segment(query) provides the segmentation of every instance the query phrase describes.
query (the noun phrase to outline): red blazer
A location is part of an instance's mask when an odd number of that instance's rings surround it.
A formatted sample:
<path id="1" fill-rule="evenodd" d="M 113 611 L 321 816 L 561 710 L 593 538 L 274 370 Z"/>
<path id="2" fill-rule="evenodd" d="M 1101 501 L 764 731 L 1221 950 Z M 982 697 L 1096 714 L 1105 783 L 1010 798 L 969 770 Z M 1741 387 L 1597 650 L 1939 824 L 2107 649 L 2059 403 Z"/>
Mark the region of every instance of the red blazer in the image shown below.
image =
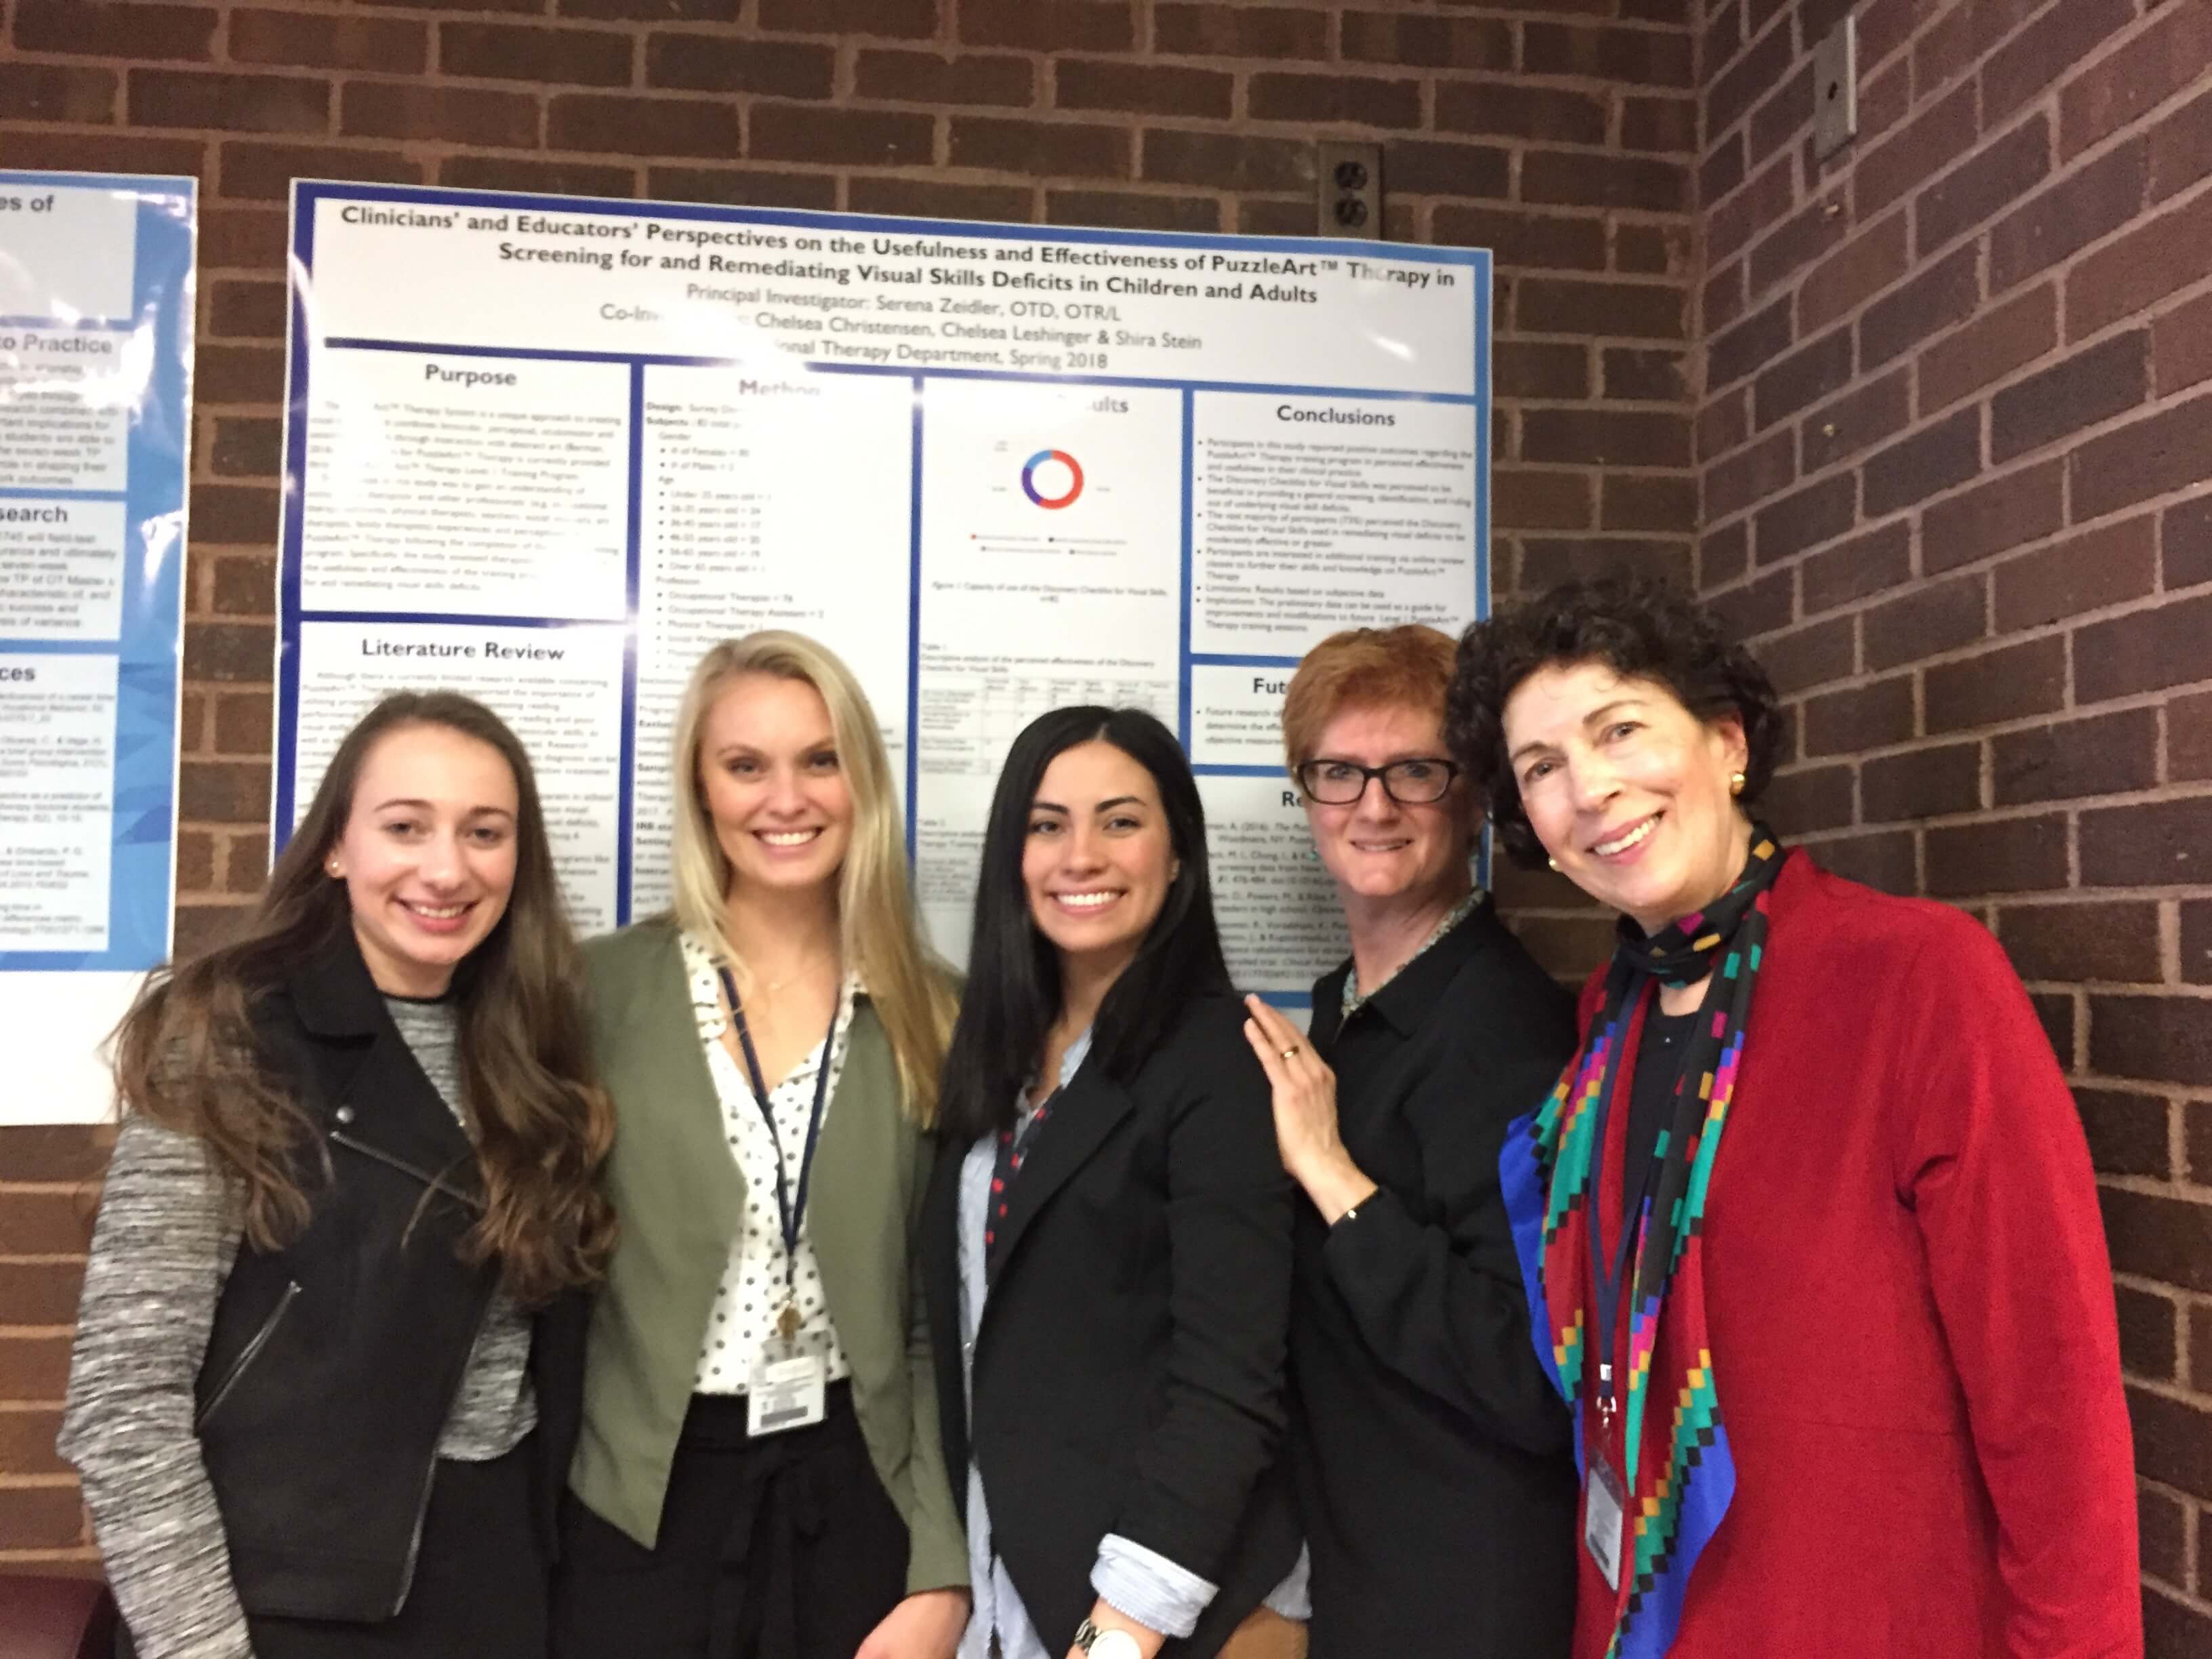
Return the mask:
<path id="1" fill-rule="evenodd" d="M 2142 1654 L 2136 1491 L 2110 1269 L 2085 1136 L 2051 1047 L 2001 947 L 1971 917 L 1937 903 L 1892 897 L 1821 872 L 1801 851 L 1778 877 L 1738 1091 L 1713 1176 L 1705 1222 L 1707 1320 L 1738 1481 L 1731 1508 L 1693 1571 L 1671 1659 L 2104 1659 Z M 1603 1659 L 1615 1599 L 1581 1548 L 1575 1659 Z M 1583 1031 L 1602 1000 L 1601 970 L 1581 1000 Z M 1600 1433 L 1585 1401 L 1583 1433 Z"/>

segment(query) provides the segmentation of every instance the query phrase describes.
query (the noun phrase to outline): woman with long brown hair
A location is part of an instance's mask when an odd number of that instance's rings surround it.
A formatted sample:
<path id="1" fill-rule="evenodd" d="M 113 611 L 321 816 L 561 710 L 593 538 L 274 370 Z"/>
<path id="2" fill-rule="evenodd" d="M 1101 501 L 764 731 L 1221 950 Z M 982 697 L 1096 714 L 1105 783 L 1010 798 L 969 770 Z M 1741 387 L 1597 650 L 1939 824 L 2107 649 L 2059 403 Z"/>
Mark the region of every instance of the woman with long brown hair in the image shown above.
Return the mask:
<path id="1" fill-rule="evenodd" d="M 527 754 L 500 719 L 465 696 L 441 692 L 388 696 L 344 738 L 240 937 L 154 976 L 117 1033 L 114 1065 L 123 1117 L 87 1270 L 60 1449 L 79 1468 L 106 1568 L 140 1659 L 539 1659 L 544 1650 L 552 1505 L 577 1431 L 585 1297 L 612 1249 L 613 1216 L 595 1181 L 611 1140 L 611 1110 L 592 1080 L 577 989 L 580 978 Z"/>

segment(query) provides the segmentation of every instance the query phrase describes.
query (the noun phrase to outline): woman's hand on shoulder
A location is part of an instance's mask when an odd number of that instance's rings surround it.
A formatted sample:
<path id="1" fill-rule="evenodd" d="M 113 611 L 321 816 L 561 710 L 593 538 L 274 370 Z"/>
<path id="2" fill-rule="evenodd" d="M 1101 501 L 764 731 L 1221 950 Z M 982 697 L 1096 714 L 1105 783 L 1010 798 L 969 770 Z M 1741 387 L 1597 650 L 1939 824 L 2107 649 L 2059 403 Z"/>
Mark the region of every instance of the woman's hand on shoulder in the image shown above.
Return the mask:
<path id="1" fill-rule="evenodd" d="M 1340 1140 L 1334 1073 L 1293 1024 L 1257 995 L 1247 995 L 1244 1033 L 1270 1082 L 1278 1147 L 1285 1171 L 1304 1188 L 1326 1221 L 1332 1222 L 1375 1193 L 1376 1185 L 1355 1165 Z"/>
<path id="2" fill-rule="evenodd" d="M 970 1617 L 972 1601 L 968 1590 L 956 1589 L 942 1589 L 914 1593 L 903 1598 L 874 1629 L 858 1650 L 854 1659 L 952 1659 Z"/>

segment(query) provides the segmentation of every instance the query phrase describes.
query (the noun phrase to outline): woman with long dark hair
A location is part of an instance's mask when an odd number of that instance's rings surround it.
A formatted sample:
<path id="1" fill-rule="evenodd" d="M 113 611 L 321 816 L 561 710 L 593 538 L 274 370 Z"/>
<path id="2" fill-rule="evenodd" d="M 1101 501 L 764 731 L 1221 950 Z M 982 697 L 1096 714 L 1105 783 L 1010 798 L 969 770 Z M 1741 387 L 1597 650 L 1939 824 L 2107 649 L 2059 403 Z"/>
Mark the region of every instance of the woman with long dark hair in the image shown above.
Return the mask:
<path id="1" fill-rule="evenodd" d="M 1500 1170 L 1544 1367 L 1578 1421 L 1582 1476 L 1574 1659 L 1737 1659 L 1738 1656 L 2042 1655 L 2115 1659 L 2142 1653 L 2133 1472 L 2108 1258 L 2080 1118 L 2030 1002 L 1996 939 L 1954 908 L 1879 892 L 1827 873 L 1753 816 L 1783 745 L 1784 718 L 1767 674 L 1709 609 L 1662 584 L 1571 585 L 1500 611 L 1463 639 L 1449 708 L 1455 756 L 1481 782 L 1498 837 L 1517 860 L 1550 866 L 1620 915 L 1614 957 L 1583 988 L 1582 1047 L 1546 1103 L 1508 1132 Z"/>
<path id="2" fill-rule="evenodd" d="M 969 981 L 947 1060 L 939 1124 L 951 1144 L 929 1191 L 926 1260 L 947 1464 L 963 1484 L 975 1608 L 960 1659 L 1128 1659 L 1213 1655 L 1296 1564 L 1299 1540 L 1286 1481 L 1276 1463 L 1291 1272 L 1291 1189 L 1276 1154 L 1267 1081 L 1243 1036 L 1244 1013 L 1231 990 L 1210 897 L 1203 814 L 1194 781 L 1174 736 L 1143 711 L 1084 706 L 1041 716 L 1012 744 L 989 811 L 976 896 Z"/>
<path id="3" fill-rule="evenodd" d="M 539 1659 L 545 1649 L 552 1507 L 576 1432 L 585 1302 L 612 1247 L 613 1218 L 595 1180 L 612 1137 L 610 1109 L 592 1079 L 576 988 L 580 978 L 528 757 L 507 726 L 483 706 L 451 692 L 389 696 L 343 738 L 240 938 L 155 975 L 118 1030 L 114 1064 L 123 1116 L 87 1269 L 60 1449 L 79 1468 L 106 1571 L 140 1658 Z"/>

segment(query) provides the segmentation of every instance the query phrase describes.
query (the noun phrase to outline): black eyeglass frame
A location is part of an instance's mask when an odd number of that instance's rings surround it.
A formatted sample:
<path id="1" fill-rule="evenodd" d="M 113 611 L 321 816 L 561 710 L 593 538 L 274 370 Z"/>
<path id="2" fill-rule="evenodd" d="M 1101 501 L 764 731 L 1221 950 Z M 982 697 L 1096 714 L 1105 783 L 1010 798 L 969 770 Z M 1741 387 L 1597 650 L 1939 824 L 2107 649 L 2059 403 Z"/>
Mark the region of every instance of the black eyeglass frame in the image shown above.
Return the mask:
<path id="1" fill-rule="evenodd" d="M 1432 805 L 1444 799 L 1462 769 L 1456 763 L 1441 757 L 1413 757 L 1371 768 L 1348 760 L 1319 757 L 1300 763 L 1293 771 L 1294 779 L 1304 797 L 1318 805 L 1354 805 L 1364 796 L 1370 781 L 1380 781 L 1386 795 L 1401 805 Z M 1308 776 L 1313 769 L 1324 766 L 1349 768 L 1362 774 L 1357 792 L 1335 801 L 1328 799 L 1316 792 Z M 1393 787 L 1389 773 L 1407 766 L 1441 768 L 1443 781 L 1433 795 L 1409 797 Z"/>

